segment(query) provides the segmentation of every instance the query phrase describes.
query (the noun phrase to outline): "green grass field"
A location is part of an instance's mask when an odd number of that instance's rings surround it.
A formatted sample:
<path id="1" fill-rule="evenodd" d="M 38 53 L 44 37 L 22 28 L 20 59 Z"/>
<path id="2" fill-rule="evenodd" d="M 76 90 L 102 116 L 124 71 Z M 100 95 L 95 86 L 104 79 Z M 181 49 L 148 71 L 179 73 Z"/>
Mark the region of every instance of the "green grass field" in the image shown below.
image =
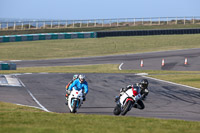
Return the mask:
<path id="1" fill-rule="evenodd" d="M 119 133 L 117 132 L 123 133 L 127 132 L 146 133 L 199 133 L 200 122 L 196 122 L 179 120 L 167 120 L 151 118 L 129 117 L 121 117 L 101 115 L 95 115 L 73 114 L 69 114 L 49 113 L 41 111 L 42 110 L 27 107 L 14 105 L 12 104 L 0 102 L 0 126 L 1 124 L 0 132 L 3 133 L 45 133 L 90 133 L 88 132 L 95 133 Z"/>
<path id="2" fill-rule="evenodd" d="M 81 39 L 59 40 L 36 41 L 26 42 L 21 42 L 1 43 L 0 46 L 1 51 L 0 54 L 0 60 L 28 60 L 51 59 L 62 58 L 79 57 L 96 56 L 111 55 L 122 54 L 139 53 L 157 51 L 173 50 L 180 49 L 196 48 L 200 48 L 200 34 L 196 34 L 194 35 L 172 35 L 150 36 L 142 36 L 120 37 L 97 38 L 93 39 Z"/>
<path id="3" fill-rule="evenodd" d="M 151 118 L 127 117 L 120 117 L 100 115 L 69 114 L 49 113 L 37 109 L 10 104 L 8 103 L 0 102 L 0 133 L 16 133 L 20 132 L 27 133 L 44 132 L 51 133 L 63 133 L 67 132 L 74 133 L 86 133 L 90 132 L 99 133 L 126 132 L 149 133 L 199 133 L 200 127 L 200 121 L 196 122 L 179 120 L 167 120 Z M 40 41 L 26 42 L 0 43 L 0 60 L 29 60 L 64 58 L 94 56 L 119 54 L 138 53 L 155 51 L 159 51 L 192 48 L 200 48 L 199 41 L 200 43 L 200 34 L 194 35 L 180 35 L 160 36 L 126 37 L 101 38 L 97 39 L 87 39 L 65 40 L 56 40 Z M 166 71 L 142 70 L 125 70 L 119 71 L 118 69 L 119 65 L 115 64 L 103 64 L 101 65 L 69 66 L 49 67 L 17 68 L 17 70 L 7 71 L 0 71 L 0 74 L 19 73 L 25 73 L 29 72 L 34 73 L 44 72 L 57 73 L 145 73 L 149 73 L 149 76 L 191 86 L 200 88 L 200 71 L 193 72 Z"/>

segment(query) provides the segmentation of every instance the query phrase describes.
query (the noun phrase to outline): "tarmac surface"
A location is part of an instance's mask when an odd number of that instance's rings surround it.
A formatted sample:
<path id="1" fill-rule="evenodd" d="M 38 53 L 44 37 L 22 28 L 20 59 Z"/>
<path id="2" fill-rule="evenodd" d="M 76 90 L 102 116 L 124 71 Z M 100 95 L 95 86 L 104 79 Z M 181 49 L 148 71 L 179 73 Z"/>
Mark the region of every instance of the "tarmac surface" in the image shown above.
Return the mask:
<path id="1" fill-rule="evenodd" d="M 168 70 L 189 71 L 200 71 L 200 47 L 195 49 L 178 50 L 170 51 L 152 52 L 148 53 L 130 54 L 122 55 L 102 56 L 95 57 L 75 58 L 62 59 L 46 60 L 32 60 L 18 61 L 16 62 L 17 66 L 18 67 L 49 66 L 65 66 L 78 65 L 99 64 L 119 64 L 124 63 L 122 67 L 122 69 L 131 69 L 152 70 Z M 144 67 L 140 67 L 141 61 L 143 59 Z M 162 59 L 164 59 L 165 64 L 164 66 L 160 65 L 162 64 Z M 184 65 L 185 61 L 185 58 L 187 58 L 187 65 Z"/>
<path id="2" fill-rule="evenodd" d="M 107 64 L 105 63 L 114 64 L 112 63 L 119 64 L 123 62 L 125 64 L 120 68 L 124 69 L 157 69 L 154 65 L 158 64 L 160 70 L 186 70 L 191 71 L 193 70 L 200 71 L 200 49 L 191 49 L 189 50 L 184 50 L 161 52 L 138 54 L 122 55 L 101 57 L 79 58 L 55 60 L 31 61 L 23 61 L 17 62 L 18 66 L 23 67 L 37 66 L 72 65 L 95 64 Z M 65 86 L 72 78 L 73 74 L 53 73 L 40 73 L 38 74 L 26 74 L 18 75 L 17 77 L 21 83 L 22 87 L 0 86 L 0 101 L 31 106 L 37 107 L 50 112 L 66 113 L 70 112 L 68 108 L 65 104 Z M 126 114 L 129 116 L 162 118 L 167 119 L 179 119 L 195 121 L 200 121 L 200 90 L 168 83 L 152 79 L 148 79 L 150 83 L 149 86 L 150 92 L 147 99 L 144 101 L 145 109 L 141 110 L 133 108 Z M 120 88 L 138 82 L 145 77 L 132 74 L 98 74 L 86 74 L 86 79 L 89 85 L 89 92 L 86 100 L 78 112 L 79 113 L 113 115 L 113 111 L 115 104 L 114 97 L 119 94 Z M 165 68 L 161 67 L 161 62 L 162 58 L 165 58 L 166 62 Z M 140 68 L 140 62 L 139 64 L 141 57 L 144 61 L 144 67 Z M 187 66 L 184 65 L 184 58 L 188 58 L 188 62 Z M 176 61 L 175 65 L 172 63 Z"/>

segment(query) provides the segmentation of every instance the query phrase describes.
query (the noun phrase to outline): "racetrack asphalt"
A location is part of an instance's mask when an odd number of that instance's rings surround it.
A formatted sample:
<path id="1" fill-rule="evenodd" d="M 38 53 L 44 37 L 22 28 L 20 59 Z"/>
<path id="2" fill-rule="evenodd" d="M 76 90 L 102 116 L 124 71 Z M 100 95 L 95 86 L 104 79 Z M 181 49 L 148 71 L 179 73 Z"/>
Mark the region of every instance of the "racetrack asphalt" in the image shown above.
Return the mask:
<path id="1" fill-rule="evenodd" d="M 148 98 L 144 101 L 145 109 L 141 110 L 134 108 L 126 114 L 129 116 L 146 117 L 150 117 L 170 119 L 179 119 L 196 121 L 200 121 L 200 90 L 197 90 L 181 86 L 150 79 L 148 79 L 150 83 L 149 87 L 150 91 Z M 65 104 L 65 86 L 72 78 L 73 74 L 54 73 L 50 74 L 46 73 L 47 74 L 26 74 L 18 75 L 18 77 L 23 83 L 25 87 L 0 87 L 0 101 L 15 103 L 37 107 L 41 107 L 30 95 L 29 91 L 41 105 L 49 111 L 61 113 L 68 113 L 69 109 Z M 81 58 L 57 60 L 33 61 L 27 61 L 17 62 L 20 67 L 38 66 L 59 65 L 72 65 L 95 64 L 114 63 L 119 64 L 124 61 L 123 69 L 135 69 L 133 61 L 138 61 L 142 56 L 144 60 L 152 60 L 161 59 L 164 57 L 173 61 L 176 59 L 187 57 L 189 62 L 187 68 L 182 65 L 174 65 L 174 67 L 169 67 L 171 71 L 175 69 L 182 70 L 200 70 L 199 64 L 200 54 L 200 49 L 191 49 L 189 50 L 184 50 L 148 53 L 143 54 L 124 55 L 100 57 Z M 144 77 L 131 74 L 100 74 L 85 74 L 89 85 L 89 92 L 86 100 L 78 112 L 79 113 L 113 115 L 112 112 L 115 106 L 114 97 L 119 94 L 120 88 L 130 84 L 133 84 L 140 81 Z M 183 64 L 181 60 L 178 64 Z M 159 69 L 162 69 L 161 64 Z M 192 59 L 198 60 L 196 62 Z"/>
<path id="2" fill-rule="evenodd" d="M 144 101 L 145 109 L 141 110 L 134 108 L 126 114 L 129 116 L 162 118 L 169 119 L 179 119 L 196 121 L 200 121 L 200 90 L 196 90 L 185 87 L 180 86 L 162 82 L 150 79 L 148 79 L 150 83 L 149 87 L 150 91 L 148 98 Z M 31 97 L 28 93 L 27 90 L 31 92 L 32 94 L 48 111 L 60 113 L 69 113 L 69 109 L 65 104 L 65 84 L 72 79 L 73 74 L 51 73 L 53 74 L 27 74 L 18 76 L 25 86 L 26 87 L 6 87 L 0 88 L 1 96 L 0 101 L 15 103 L 26 105 L 39 107 Z M 113 115 L 113 111 L 115 104 L 114 99 L 119 93 L 120 88 L 133 83 L 139 82 L 143 77 L 132 74 L 85 74 L 87 77 L 87 81 L 89 85 L 89 92 L 87 96 L 86 100 L 83 104 L 78 113 L 92 114 L 96 114 Z"/>
<path id="3" fill-rule="evenodd" d="M 99 64 L 119 64 L 124 63 L 122 67 L 122 69 L 128 69 L 149 70 L 167 70 L 188 71 L 200 71 L 200 47 L 195 49 L 178 50 L 170 51 L 153 52 L 147 53 L 130 54 L 122 55 L 103 56 L 95 57 L 74 58 L 62 59 L 42 60 L 28 60 L 16 62 L 17 66 L 17 67 L 21 67 L 52 66 L 65 66 L 78 65 Z M 141 59 L 144 63 L 144 67 L 140 67 Z M 164 59 L 165 63 L 164 67 L 160 64 L 162 64 L 162 59 Z M 187 65 L 183 64 L 185 63 L 185 58 L 187 58 Z"/>

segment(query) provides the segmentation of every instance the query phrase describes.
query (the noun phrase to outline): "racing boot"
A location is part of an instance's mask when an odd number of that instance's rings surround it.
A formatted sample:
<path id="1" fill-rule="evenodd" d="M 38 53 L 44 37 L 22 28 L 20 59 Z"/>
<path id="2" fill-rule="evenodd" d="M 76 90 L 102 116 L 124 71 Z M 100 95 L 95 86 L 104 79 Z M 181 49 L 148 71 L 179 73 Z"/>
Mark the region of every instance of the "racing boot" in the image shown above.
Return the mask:
<path id="1" fill-rule="evenodd" d="M 64 104 L 68 105 L 68 94 L 65 95 L 66 101 L 66 103 Z"/>
<path id="2" fill-rule="evenodd" d="M 120 98 L 120 96 L 116 96 L 115 98 L 115 102 L 118 102 Z"/>

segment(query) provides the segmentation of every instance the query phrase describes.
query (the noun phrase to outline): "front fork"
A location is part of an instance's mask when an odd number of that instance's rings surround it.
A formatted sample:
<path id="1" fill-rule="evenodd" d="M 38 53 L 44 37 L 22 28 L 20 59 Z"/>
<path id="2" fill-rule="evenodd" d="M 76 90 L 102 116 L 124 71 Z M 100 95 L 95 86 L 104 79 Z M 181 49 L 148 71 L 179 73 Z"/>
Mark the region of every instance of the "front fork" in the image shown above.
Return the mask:
<path id="1" fill-rule="evenodd" d="M 80 106 L 79 102 L 80 104 L 80 100 L 76 99 L 72 99 L 71 106 L 72 107 L 75 100 L 77 101 L 76 106 L 76 108 L 79 108 Z"/>

